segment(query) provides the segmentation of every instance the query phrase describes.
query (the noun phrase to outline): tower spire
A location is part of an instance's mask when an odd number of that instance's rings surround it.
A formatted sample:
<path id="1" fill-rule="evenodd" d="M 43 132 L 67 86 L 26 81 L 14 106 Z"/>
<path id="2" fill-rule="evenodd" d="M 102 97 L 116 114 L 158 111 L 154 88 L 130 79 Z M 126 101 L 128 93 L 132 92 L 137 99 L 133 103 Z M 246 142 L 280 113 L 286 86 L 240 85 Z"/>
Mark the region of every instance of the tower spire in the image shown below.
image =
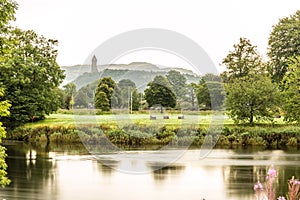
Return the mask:
<path id="1" fill-rule="evenodd" d="M 94 73 L 98 73 L 97 64 L 97 59 L 95 55 L 92 57 L 92 59 L 91 72 Z"/>

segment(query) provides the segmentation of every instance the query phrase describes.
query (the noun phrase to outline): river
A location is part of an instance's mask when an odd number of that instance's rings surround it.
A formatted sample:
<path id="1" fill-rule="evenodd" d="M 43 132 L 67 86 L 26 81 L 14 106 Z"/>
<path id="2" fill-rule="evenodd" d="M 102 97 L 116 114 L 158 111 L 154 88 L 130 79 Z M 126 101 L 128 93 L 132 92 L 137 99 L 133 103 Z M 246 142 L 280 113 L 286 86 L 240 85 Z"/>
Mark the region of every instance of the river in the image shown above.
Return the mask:
<path id="1" fill-rule="evenodd" d="M 7 150 L 8 176 L 12 181 L 10 185 L 0 191 L 0 199 L 13 200 L 51 200 L 117 200 L 121 199 L 140 200 L 163 200 L 167 199 L 174 200 L 247 200 L 254 199 L 253 185 L 258 180 L 264 181 L 269 166 L 274 165 L 278 173 L 277 182 L 277 196 L 287 192 L 287 180 L 293 176 L 300 177 L 300 156 L 297 149 L 283 150 L 267 150 L 250 148 L 246 149 L 214 149 L 204 158 L 200 158 L 198 149 L 186 150 L 180 158 L 171 163 L 158 167 L 160 162 L 150 165 L 140 157 L 152 151 L 140 150 L 127 151 L 136 158 L 126 162 L 113 154 L 104 155 L 100 158 L 89 154 L 82 145 L 57 145 L 50 147 L 37 147 L 22 143 L 5 143 Z M 131 169 L 144 169 L 139 173 L 132 173 Z M 169 154 L 177 150 L 160 151 L 160 153 Z M 107 158 L 103 161 L 103 156 Z M 122 168 L 119 166 L 127 166 Z"/>

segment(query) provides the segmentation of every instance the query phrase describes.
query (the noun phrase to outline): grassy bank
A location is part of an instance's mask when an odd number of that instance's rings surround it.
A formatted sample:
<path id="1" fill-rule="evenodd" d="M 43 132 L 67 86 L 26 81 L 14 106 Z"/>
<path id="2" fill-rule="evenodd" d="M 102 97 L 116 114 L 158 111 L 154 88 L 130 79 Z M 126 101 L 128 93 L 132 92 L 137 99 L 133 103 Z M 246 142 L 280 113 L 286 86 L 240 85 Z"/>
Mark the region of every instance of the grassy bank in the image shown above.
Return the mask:
<path id="1" fill-rule="evenodd" d="M 244 146 L 262 146 L 272 148 L 300 147 L 300 127 L 294 125 L 276 124 L 262 124 L 254 126 L 239 126 L 231 124 L 225 124 L 221 131 L 221 134 L 216 134 L 213 130 L 208 132 L 209 128 L 208 124 L 198 124 L 197 126 L 189 124 L 184 124 L 180 126 L 177 124 L 160 124 L 160 127 L 156 124 L 136 123 L 122 125 L 107 121 L 97 125 L 84 123 L 75 125 L 70 123 L 55 125 L 50 123 L 46 124 L 38 124 L 21 127 L 11 132 L 7 133 L 7 139 L 13 140 L 24 141 L 34 143 L 51 143 L 74 144 L 83 142 L 87 144 L 107 144 L 112 143 L 119 146 L 130 145 L 136 145 L 140 146 L 147 145 L 166 145 L 168 144 L 176 146 L 195 145 L 202 145 L 206 137 L 207 142 L 215 143 L 219 146 L 225 147 Z"/>

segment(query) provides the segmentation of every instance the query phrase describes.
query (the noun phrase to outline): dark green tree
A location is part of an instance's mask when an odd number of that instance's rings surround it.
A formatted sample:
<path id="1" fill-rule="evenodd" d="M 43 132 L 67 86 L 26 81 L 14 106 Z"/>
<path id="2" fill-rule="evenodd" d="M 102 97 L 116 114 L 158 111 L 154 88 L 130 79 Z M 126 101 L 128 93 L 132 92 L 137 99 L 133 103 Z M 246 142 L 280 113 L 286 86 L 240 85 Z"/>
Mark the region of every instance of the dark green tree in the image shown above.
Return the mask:
<path id="1" fill-rule="evenodd" d="M 118 93 L 117 85 L 111 77 L 104 77 L 99 80 L 99 83 L 96 89 L 95 97 L 94 101 L 95 105 L 95 107 L 104 111 L 108 111 L 112 107 L 112 103 L 113 101 L 113 105 L 117 105 L 119 100 Z"/>
<path id="2" fill-rule="evenodd" d="M 185 96 L 187 92 L 186 90 L 187 84 L 187 80 L 185 76 L 180 73 L 181 72 L 174 70 L 172 70 L 167 73 L 166 77 L 170 83 L 173 90 L 178 100 L 181 100 L 185 99 Z"/>
<path id="3" fill-rule="evenodd" d="M 109 103 L 109 99 L 107 98 L 107 94 L 105 92 L 101 91 L 100 91 L 96 93 L 95 100 L 95 108 L 100 109 L 103 111 L 109 111 L 111 107 Z"/>
<path id="4" fill-rule="evenodd" d="M 288 17 L 285 17 L 279 20 L 277 24 L 273 26 L 273 29 L 269 37 L 268 46 L 269 44 L 268 52 L 268 56 L 270 60 L 268 67 L 269 72 L 272 76 L 272 80 L 278 83 L 281 81 L 288 69 L 287 68 L 289 64 L 288 62 L 289 58 L 300 55 L 300 9 L 296 13 Z"/>
<path id="5" fill-rule="evenodd" d="M 261 56 L 259 54 L 256 46 L 253 46 L 249 40 L 245 38 L 240 38 L 239 43 L 234 45 L 234 50 L 229 52 L 227 56 L 223 59 L 222 64 L 226 65 L 226 71 L 221 74 L 222 77 L 225 82 L 228 82 L 235 78 L 240 78 L 245 76 L 251 73 L 261 72 L 264 71 L 264 67 Z"/>
<path id="6" fill-rule="evenodd" d="M 172 89 L 170 84 L 168 80 L 165 77 L 158 75 L 146 86 L 148 86 L 145 91 L 145 98 L 150 108 L 151 107 L 155 105 L 159 105 L 161 106 L 161 112 L 163 112 L 162 107 L 169 107 L 174 108 L 176 105 L 176 96 Z"/>
<path id="7" fill-rule="evenodd" d="M 282 93 L 283 95 L 282 99 L 283 101 L 283 109 L 285 113 L 285 117 L 284 120 L 290 122 L 295 122 L 300 123 L 300 111 L 299 113 L 300 107 L 300 57 L 296 57 L 296 58 L 290 60 L 290 64 L 288 66 L 288 70 L 285 75 L 282 81 L 283 89 Z"/>
<path id="8" fill-rule="evenodd" d="M 227 97 L 226 100 L 226 107 L 228 111 L 229 116 L 237 123 L 244 122 L 253 123 L 255 119 L 258 120 L 273 120 L 274 116 L 278 115 L 279 93 L 278 89 L 275 84 L 272 83 L 271 78 L 263 74 L 253 74 L 237 79 L 233 82 L 228 83 L 226 86 Z"/>
<path id="9" fill-rule="evenodd" d="M 56 61 L 57 53 L 56 46 L 58 45 L 56 40 L 47 39 L 42 36 L 38 36 L 34 31 L 24 31 L 12 28 L 5 38 L 6 45 L 2 46 L 3 51 L 1 55 L 0 70 L 0 83 L 5 87 L 6 93 L 6 98 L 13 104 L 10 110 L 11 115 L 3 120 L 5 125 L 11 128 L 28 121 L 34 117 L 36 119 L 43 119 L 47 115 L 57 110 L 59 106 L 57 99 L 59 98 L 55 90 L 62 82 L 65 76 Z"/>

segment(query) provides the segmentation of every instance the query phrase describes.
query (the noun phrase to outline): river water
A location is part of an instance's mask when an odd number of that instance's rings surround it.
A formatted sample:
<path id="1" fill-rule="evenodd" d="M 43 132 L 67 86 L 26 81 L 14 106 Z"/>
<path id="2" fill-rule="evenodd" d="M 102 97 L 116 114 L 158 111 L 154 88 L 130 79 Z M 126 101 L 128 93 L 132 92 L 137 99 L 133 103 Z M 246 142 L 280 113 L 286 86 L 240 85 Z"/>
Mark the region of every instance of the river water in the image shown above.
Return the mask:
<path id="1" fill-rule="evenodd" d="M 13 200 L 42 200 L 47 199 L 56 200 L 117 200 L 121 199 L 140 200 L 163 200 L 167 199 L 174 200 L 246 200 L 254 199 L 253 185 L 257 180 L 264 181 L 269 166 L 274 165 L 278 173 L 277 182 L 277 196 L 287 192 L 287 180 L 293 176 L 300 177 L 300 156 L 297 149 L 283 150 L 241 149 L 213 149 L 206 158 L 200 158 L 198 149 L 187 150 L 180 158 L 173 162 L 157 168 L 145 163 L 143 159 L 138 159 L 149 152 L 145 150 L 127 151 L 133 156 L 138 155 L 135 159 L 125 163 L 113 154 L 106 155 L 106 162 L 99 161 L 99 158 L 89 154 L 83 146 L 77 145 L 57 145 L 49 147 L 37 147 L 22 143 L 5 144 L 7 151 L 8 175 L 12 182 L 4 189 L 0 189 L 0 199 Z M 147 169 L 141 173 L 132 173 L 129 169 Z M 176 150 L 167 150 L 165 154 L 176 152 Z M 128 171 L 119 169 L 125 165 Z"/>

